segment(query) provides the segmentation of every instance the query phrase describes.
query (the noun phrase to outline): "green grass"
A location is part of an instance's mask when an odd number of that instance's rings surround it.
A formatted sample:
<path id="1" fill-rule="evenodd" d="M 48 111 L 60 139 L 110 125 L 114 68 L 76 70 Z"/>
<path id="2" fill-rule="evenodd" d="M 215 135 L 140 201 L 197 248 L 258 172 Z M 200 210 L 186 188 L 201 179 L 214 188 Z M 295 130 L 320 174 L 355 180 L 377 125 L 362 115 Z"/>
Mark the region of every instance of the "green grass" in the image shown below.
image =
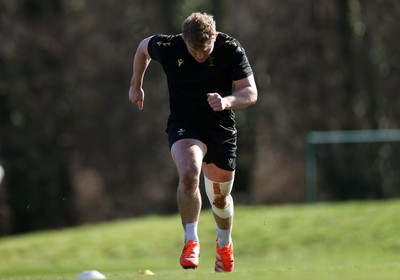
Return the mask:
<path id="1" fill-rule="evenodd" d="M 0 239 L 0 279 L 20 280 L 53 279 L 75 279 L 81 271 L 95 269 L 107 275 L 108 279 L 141 279 L 149 277 L 153 279 L 227 279 L 231 280 L 247 279 L 398 279 L 400 272 L 400 200 L 394 200 L 375 202 L 359 202 L 328 204 L 274 206 L 236 206 L 234 232 L 236 267 L 234 274 L 217 274 L 212 271 L 215 254 L 215 227 L 209 210 L 203 211 L 200 222 L 199 231 L 202 244 L 202 252 L 200 266 L 197 270 L 186 271 L 181 269 L 178 262 L 179 255 L 182 248 L 182 232 L 179 216 L 154 216 L 79 227 L 64 230 L 43 232 Z M 149 269 L 154 272 L 154 276 L 140 275 L 139 271 Z"/>

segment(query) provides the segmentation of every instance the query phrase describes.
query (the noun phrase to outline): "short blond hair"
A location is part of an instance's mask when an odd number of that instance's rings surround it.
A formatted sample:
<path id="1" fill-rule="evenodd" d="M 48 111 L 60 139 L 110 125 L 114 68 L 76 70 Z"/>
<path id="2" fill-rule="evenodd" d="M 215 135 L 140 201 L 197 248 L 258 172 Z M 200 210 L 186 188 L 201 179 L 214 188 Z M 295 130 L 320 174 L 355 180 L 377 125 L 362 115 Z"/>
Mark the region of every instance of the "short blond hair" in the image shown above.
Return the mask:
<path id="1" fill-rule="evenodd" d="M 217 35 L 216 27 L 216 23 L 212 15 L 197 12 L 191 14 L 184 22 L 182 32 L 183 39 L 195 49 L 202 49 L 209 44 L 215 40 Z"/>

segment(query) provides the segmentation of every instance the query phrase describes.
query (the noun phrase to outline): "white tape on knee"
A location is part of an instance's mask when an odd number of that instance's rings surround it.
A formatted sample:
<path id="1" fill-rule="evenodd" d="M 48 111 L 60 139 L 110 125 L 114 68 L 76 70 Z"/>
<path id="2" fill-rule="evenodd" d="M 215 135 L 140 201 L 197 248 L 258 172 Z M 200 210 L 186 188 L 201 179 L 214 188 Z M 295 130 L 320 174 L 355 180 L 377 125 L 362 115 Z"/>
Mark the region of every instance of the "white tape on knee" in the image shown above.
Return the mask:
<path id="1" fill-rule="evenodd" d="M 234 212 L 234 209 L 233 200 L 227 205 L 226 205 L 224 209 L 219 208 L 214 205 L 214 203 L 215 199 L 221 197 L 225 196 L 229 196 L 232 190 L 234 180 L 232 179 L 231 181 L 225 182 L 214 182 L 210 180 L 205 176 L 204 175 L 205 188 L 208 198 L 212 207 L 213 212 L 219 217 L 223 218 L 227 218 L 232 216 Z"/>

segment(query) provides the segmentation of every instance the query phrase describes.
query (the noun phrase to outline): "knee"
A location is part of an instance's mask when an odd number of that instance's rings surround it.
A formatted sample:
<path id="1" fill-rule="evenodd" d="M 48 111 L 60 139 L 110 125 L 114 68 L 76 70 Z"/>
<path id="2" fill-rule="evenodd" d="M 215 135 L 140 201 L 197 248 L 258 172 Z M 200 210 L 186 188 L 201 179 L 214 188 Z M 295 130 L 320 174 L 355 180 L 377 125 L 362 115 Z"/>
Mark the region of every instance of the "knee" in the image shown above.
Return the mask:
<path id="1" fill-rule="evenodd" d="M 215 207 L 219 209 L 223 209 L 227 208 L 232 204 L 232 200 L 233 200 L 231 195 L 227 195 L 229 196 L 214 197 L 214 201 L 212 203 Z"/>
<path id="2" fill-rule="evenodd" d="M 179 173 L 179 177 L 180 185 L 184 187 L 187 190 L 197 189 L 199 182 L 200 171 L 196 168 L 188 168 L 184 170 L 183 170 Z"/>
<path id="3" fill-rule="evenodd" d="M 233 200 L 230 194 L 229 196 L 215 197 L 213 202 L 212 205 L 212 209 L 215 215 L 221 218 L 228 218 L 232 216 L 233 216 L 234 211 L 234 207 Z"/>
<path id="4" fill-rule="evenodd" d="M 234 211 L 233 200 L 231 194 L 230 195 L 233 185 L 233 180 L 226 182 L 220 183 L 211 181 L 206 177 L 204 177 L 205 181 L 205 186 L 207 195 L 211 204 L 214 214 L 221 218 L 227 218 L 232 216 Z"/>

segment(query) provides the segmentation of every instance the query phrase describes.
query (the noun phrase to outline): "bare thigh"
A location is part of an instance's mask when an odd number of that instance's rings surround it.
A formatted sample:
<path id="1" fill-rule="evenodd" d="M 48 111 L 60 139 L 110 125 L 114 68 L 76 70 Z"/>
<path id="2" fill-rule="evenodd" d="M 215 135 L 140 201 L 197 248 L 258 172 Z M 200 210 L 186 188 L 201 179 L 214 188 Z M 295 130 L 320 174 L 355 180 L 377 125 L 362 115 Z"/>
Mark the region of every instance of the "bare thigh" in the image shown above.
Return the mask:
<path id="1" fill-rule="evenodd" d="M 234 177 L 235 172 L 222 169 L 218 167 L 214 164 L 212 163 L 208 163 L 210 164 L 203 163 L 202 167 L 203 169 L 204 175 L 209 179 L 215 182 L 226 182 L 230 181 L 235 178 Z"/>
<path id="2" fill-rule="evenodd" d="M 201 171 L 202 163 L 204 156 L 207 151 L 206 145 L 200 141 L 195 139 L 181 139 L 174 143 L 171 148 L 171 154 L 181 180 L 187 177 L 192 177 L 199 176 Z"/>

